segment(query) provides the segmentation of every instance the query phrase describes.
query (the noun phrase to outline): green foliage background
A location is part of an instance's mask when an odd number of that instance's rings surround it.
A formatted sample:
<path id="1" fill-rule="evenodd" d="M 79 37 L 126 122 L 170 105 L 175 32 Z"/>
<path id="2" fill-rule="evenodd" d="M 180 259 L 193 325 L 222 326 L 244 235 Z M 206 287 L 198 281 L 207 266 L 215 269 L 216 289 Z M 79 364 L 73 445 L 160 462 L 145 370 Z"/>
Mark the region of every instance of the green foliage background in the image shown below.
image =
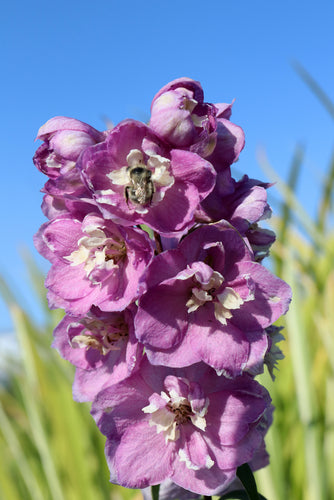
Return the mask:
<path id="1" fill-rule="evenodd" d="M 278 180 L 276 187 L 281 191 L 283 203 L 271 222 L 277 234 L 277 240 L 271 252 L 271 264 L 275 272 L 290 284 L 293 290 L 293 299 L 289 313 L 281 320 L 287 340 L 280 345 L 286 357 L 280 364 L 275 383 L 265 373 L 259 380 L 269 389 L 275 406 L 274 423 L 268 434 L 267 445 L 271 460 L 270 466 L 256 473 L 258 489 L 268 500 L 334 500 L 334 241 L 332 199 L 334 176 L 334 155 L 324 180 L 322 192 L 318 192 L 319 202 L 318 214 L 313 220 L 295 197 L 294 193 L 303 164 L 303 150 L 298 146 L 291 167 L 290 178 L 286 184 L 280 180 L 263 155 L 259 160 L 270 180 Z M 142 499 L 141 493 L 111 485 L 104 455 L 104 438 L 98 431 L 89 413 L 89 405 L 72 402 L 73 367 L 50 348 L 52 332 L 62 315 L 61 311 L 49 311 L 46 303 L 43 277 L 29 257 L 27 263 L 33 288 L 44 312 L 44 325 L 39 327 L 17 301 L 15 295 L 2 279 L 1 289 L 12 315 L 22 358 L 12 359 L 7 381 L 0 386 L 0 498 L 4 500 L 119 500 Z M 298 65 L 297 70 L 334 119 L 334 106 L 313 79 Z"/>

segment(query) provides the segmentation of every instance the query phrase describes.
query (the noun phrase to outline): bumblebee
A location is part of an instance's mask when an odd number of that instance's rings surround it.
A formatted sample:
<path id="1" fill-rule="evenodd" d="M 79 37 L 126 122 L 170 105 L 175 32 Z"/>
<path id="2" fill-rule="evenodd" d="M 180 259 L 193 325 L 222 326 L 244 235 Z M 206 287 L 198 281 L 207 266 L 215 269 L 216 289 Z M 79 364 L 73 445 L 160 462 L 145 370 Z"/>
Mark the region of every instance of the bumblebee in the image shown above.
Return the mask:
<path id="1" fill-rule="evenodd" d="M 129 166 L 127 170 L 129 174 L 130 181 L 129 185 L 125 189 L 125 196 L 128 205 L 129 199 L 132 203 L 143 206 L 147 204 L 151 204 L 154 192 L 154 185 L 151 179 L 153 173 L 147 167 L 141 165 L 137 165 L 130 167 Z"/>

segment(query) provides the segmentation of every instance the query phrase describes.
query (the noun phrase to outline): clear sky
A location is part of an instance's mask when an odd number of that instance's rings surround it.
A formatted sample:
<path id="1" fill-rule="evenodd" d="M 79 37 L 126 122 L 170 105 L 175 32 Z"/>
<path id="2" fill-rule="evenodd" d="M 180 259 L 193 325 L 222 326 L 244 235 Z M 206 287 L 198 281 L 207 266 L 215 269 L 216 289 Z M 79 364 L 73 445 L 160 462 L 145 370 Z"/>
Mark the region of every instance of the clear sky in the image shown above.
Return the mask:
<path id="1" fill-rule="evenodd" d="M 201 81 L 207 102 L 230 102 L 235 98 L 232 120 L 245 130 L 246 146 L 237 165 L 238 172 L 268 180 L 259 167 L 256 156 L 259 147 L 263 147 L 272 164 L 282 177 L 286 179 L 295 145 L 299 142 L 306 146 L 306 157 L 299 196 L 308 209 L 312 211 L 321 181 L 321 173 L 328 164 L 333 147 L 333 121 L 290 64 L 294 59 L 304 66 L 334 101 L 334 3 L 330 0 L 232 1 L 218 0 L 141 1 L 113 0 L 58 0 L 54 2 L 11 0 L 1 6 L 0 35 L 1 75 L 1 186 L 2 240 L 0 258 L 0 271 L 13 285 L 28 307 L 34 310 L 25 270 L 19 251 L 22 246 L 28 247 L 46 272 L 49 265 L 33 249 L 32 236 L 45 220 L 40 209 L 42 196 L 39 191 L 47 179 L 35 169 L 31 159 L 38 144 L 33 142 L 38 128 L 51 117 L 61 115 L 77 118 L 101 130 L 105 128 L 103 120 L 106 116 L 116 123 L 125 118 L 148 120 L 151 100 L 156 92 L 170 80 L 183 76 Z M 11 330 L 11 319 L 0 299 L 0 331 Z"/>

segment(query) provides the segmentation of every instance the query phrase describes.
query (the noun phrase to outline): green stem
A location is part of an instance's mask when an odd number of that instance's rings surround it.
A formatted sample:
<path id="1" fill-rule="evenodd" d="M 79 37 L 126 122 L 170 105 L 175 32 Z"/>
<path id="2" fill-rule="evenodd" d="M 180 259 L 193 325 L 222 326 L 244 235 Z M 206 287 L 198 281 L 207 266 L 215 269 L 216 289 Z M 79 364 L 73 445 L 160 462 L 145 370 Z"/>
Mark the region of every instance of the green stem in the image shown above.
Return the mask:
<path id="1" fill-rule="evenodd" d="M 159 494 L 160 484 L 156 485 L 153 485 L 151 488 L 152 500 L 159 500 Z"/>

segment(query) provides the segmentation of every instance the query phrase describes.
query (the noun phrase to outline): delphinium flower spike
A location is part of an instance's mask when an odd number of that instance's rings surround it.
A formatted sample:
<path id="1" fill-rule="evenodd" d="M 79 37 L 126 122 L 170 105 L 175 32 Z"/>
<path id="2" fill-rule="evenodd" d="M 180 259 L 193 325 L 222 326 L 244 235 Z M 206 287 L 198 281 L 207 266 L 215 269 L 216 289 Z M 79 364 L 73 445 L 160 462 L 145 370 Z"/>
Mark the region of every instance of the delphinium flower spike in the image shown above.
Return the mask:
<path id="1" fill-rule="evenodd" d="M 149 124 L 128 119 L 102 132 L 80 121 L 65 117 L 54 117 L 39 129 L 37 139 L 43 140 L 34 157 L 35 166 L 47 176 L 42 209 L 47 219 L 35 236 L 35 247 L 52 264 L 46 280 L 49 308 L 64 308 L 66 315 L 55 329 L 53 345 L 61 355 L 76 367 L 73 394 L 75 400 L 92 402 L 91 413 L 99 429 L 106 437 L 106 456 L 112 482 L 131 488 L 142 488 L 145 499 L 152 498 L 150 487 L 161 484 L 153 493 L 162 499 L 211 497 L 241 487 L 237 472 L 247 462 L 253 471 L 268 464 L 264 438 L 272 420 L 273 408 L 269 393 L 254 379 L 267 365 L 270 375 L 282 354 L 276 343 L 283 338 L 275 321 L 288 310 L 291 294 L 289 286 L 263 266 L 276 235 L 260 224 L 272 214 L 266 195 L 271 185 L 244 175 L 239 181 L 233 177 L 231 166 L 239 157 L 244 146 L 244 131 L 230 120 L 233 103 L 207 103 L 200 83 L 189 78 L 180 78 L 165 85 L 153 98 Z"/>

